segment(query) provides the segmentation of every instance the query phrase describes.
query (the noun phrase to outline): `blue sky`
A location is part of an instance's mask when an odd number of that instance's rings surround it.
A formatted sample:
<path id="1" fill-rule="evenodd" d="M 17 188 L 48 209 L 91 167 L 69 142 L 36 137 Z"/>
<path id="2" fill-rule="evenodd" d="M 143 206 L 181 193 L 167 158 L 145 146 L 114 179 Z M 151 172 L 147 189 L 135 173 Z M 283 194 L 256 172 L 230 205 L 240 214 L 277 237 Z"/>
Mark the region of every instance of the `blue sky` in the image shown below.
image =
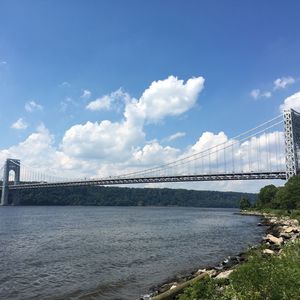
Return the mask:
<path id="1" fill-rule="evenodd" d="M 134 137 L 127 135 L 118 138 L 129 140 L 118 150 L 130 152 L 123 159 L 131 162 L 139 150 L 156 141 L 157 156 L 164 157 L 159 151 L 167 147 L 173 148 L 171 158 L 182 155 L 207 131 L 217 134 L 221 131 L 231 137 L 279 114 L 281 105 L 287 97 L 294 95 L 300 90 L 300 1 L 169 1 L 115 1 L 11 1 L 0 0 L 0 143 L 1 159 L 8 155 L 23 155 L 22 159 L 32 163 L 26 156 L 30 155 L 39 161 L 42 151 L 50 156 L 44 159 L 48 164 L 54 156 L 57 168 L 65 168 L 87 173 L 84 167 L 94 160 L 108 169 L 120 169 L 106 157 L 115 146 L 107 143 L 100 128 L 105 120 L 110 122 L 108 132 L 114 132 L 116 124 L 121 131 L 128 102 L 139 101 L 152 82 L 166 82 L 172 75 L 183 87 L 189 79 L 202 77 L 206 80 L 199 84 L 195 99 L 188 93 L 190 102 L 185 105 L 178 99 L 178 111 L 165 111 L 154 117 L 147 114 L 137 127 L 126 129 L 137 133 Z M 88 109 L 89 104 L 98 100 L 102 103 L 97 109 Z M 109 150 L 98 155 L 92 151 L 102 146 Z M 79 148 L 86 143 L 82 136 L 88 136 L 88 150 Z M 35 154 L 25 152 L 24 143 L 31 149 L 36 148 Z M 296 108 L 300 107 L 300 96 L 292 101 Z M 158 84 L 155 96 L 160 96 L 162 87 Z M 153 164 L 166 162 L 153 158 Z M 153 105 L 152 98 L 147 98 L 147 103 Z M 96 142 L 98 134 L 101 145 Z M 111 139 L 119 139 L 112 134 Z"/>

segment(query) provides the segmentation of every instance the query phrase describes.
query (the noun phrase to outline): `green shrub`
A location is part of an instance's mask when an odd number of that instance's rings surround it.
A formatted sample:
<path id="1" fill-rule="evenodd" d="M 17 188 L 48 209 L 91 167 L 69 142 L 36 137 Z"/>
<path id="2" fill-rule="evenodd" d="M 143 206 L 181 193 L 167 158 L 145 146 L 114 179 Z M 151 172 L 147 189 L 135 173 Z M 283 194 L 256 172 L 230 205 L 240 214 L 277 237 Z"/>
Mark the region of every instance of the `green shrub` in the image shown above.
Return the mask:
<path id="1" fill-rule="evenodd" d="M 230 278 L 230 288 L 238 299 L 267 300 L 283 300 L 300 299 L 300 247 L 299 242 L 297 244 L 286 247 L 281 256 L 271 256 L 263 257 L 259 253 L 249 258 L 248 262 L 240 266 L 236 272 L 233 272 Z"/>
<path id="2" fill-rule="evenodd" d="M 239 266 L 229 277 L 227 281 L 214 280 L 209 278 L 198 282 L 189 288 L 185 290 L 183 294 L 178 298 L 181 300 L 207 300 L 211 299 L 216 300 L 225 300 L 229 299 L 244 300 L 300 300 L 300 244 L 299 240 L 294 244 L 290 244 L 284 247 L 280 256 L 274 255 L 275 256 L 262 255 L 261 249 L 248 251 L 248 261 Z"/>

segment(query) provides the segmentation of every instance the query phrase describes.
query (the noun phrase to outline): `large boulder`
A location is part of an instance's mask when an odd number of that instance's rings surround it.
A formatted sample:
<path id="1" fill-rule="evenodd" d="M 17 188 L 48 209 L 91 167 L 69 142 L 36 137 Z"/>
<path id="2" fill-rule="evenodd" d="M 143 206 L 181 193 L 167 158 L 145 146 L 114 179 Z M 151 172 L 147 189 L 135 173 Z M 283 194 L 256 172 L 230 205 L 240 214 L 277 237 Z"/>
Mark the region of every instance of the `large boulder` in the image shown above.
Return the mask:
<path id="1" fill-rule="evenodd" d="M 290 239 L 292 237 L 292 233 L 281 232 L 280 234 L 280 238 L 281 237 L 285 239 Z"/>
<path id="2" fill-rule="evenodd" d="M 272 243 L 279 246 L 283 244 L 283 238 L 281 237 L 278 238 L 270 234 L 269 233 L 266 237 L 267 240 Z"/>
<path id="3" fill-rule="evenodd" d="M 290 233 L 295 232 L 293 233 L 298 233 L 299 231 L 298 227 L 294 226 L 290 226 L 285 229 L 285 233 Z"/>

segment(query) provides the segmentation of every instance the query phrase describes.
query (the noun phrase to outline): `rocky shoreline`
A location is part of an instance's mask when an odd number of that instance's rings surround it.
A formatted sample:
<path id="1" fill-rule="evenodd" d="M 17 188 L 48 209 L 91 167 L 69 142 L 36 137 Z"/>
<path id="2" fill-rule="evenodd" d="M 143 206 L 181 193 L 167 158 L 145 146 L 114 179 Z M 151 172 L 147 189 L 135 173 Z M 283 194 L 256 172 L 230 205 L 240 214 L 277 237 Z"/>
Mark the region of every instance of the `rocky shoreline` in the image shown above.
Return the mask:
<path id="1" fill-rule="evenodd" d="M 176 281 L 172 281 L 154 289 L 150 294 L 142 296 L 139 300 L 168 300 L 175 299 L 176 296 L 181 293 L 183 289 L 190 285 L 194 282 L 207 276 L 218 279 L 227 278 L 239 264 L 246 260 L 247 254 L 245 251 L 235 256 L 228 257 L 216 266 L 204 269 L 200 269 L 194 273 L 184 277 L 176 278 Z M 295 241 L 295 239 L 299 238 L 300 232 L 300 228 L 298 220 L 292 219 L 288 217 L 278 217 L 265 213 L 254 211 L 241 211 L 240 215 L 249 215 L 262 217 L 260 221 L 257 225 L 260 226 L 267 226 L 266 233 L 261 242 L 261 245 L 266 245 L 262 251 L 263 255 L 280 255 L 281 251 L 282 251 L 281 246 L 286 243 Z"/>

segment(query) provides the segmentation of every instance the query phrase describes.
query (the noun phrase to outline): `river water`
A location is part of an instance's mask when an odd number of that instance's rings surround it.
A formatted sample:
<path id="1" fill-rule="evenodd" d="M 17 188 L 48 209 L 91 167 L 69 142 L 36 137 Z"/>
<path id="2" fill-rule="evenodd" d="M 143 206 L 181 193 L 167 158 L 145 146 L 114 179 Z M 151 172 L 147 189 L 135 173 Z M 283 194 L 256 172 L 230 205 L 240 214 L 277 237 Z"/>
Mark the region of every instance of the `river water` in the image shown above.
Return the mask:
<path id="1" fill-rule="evenodd" d="M 251 245 L 259 242 L 263 234 L 263 228 L 255 226 L 258 221 L 256 217 L 236 215 L 234 209 L 172 208 L 137 207 L 78 207 L 0 207 L 0 299 L 116 299 L 133 300 L 148 292 L 150 288 L 161 283 L 179 274 L 184 274 L 197 268 L 215 264 L 227 256 L 236 254 Z"/>

